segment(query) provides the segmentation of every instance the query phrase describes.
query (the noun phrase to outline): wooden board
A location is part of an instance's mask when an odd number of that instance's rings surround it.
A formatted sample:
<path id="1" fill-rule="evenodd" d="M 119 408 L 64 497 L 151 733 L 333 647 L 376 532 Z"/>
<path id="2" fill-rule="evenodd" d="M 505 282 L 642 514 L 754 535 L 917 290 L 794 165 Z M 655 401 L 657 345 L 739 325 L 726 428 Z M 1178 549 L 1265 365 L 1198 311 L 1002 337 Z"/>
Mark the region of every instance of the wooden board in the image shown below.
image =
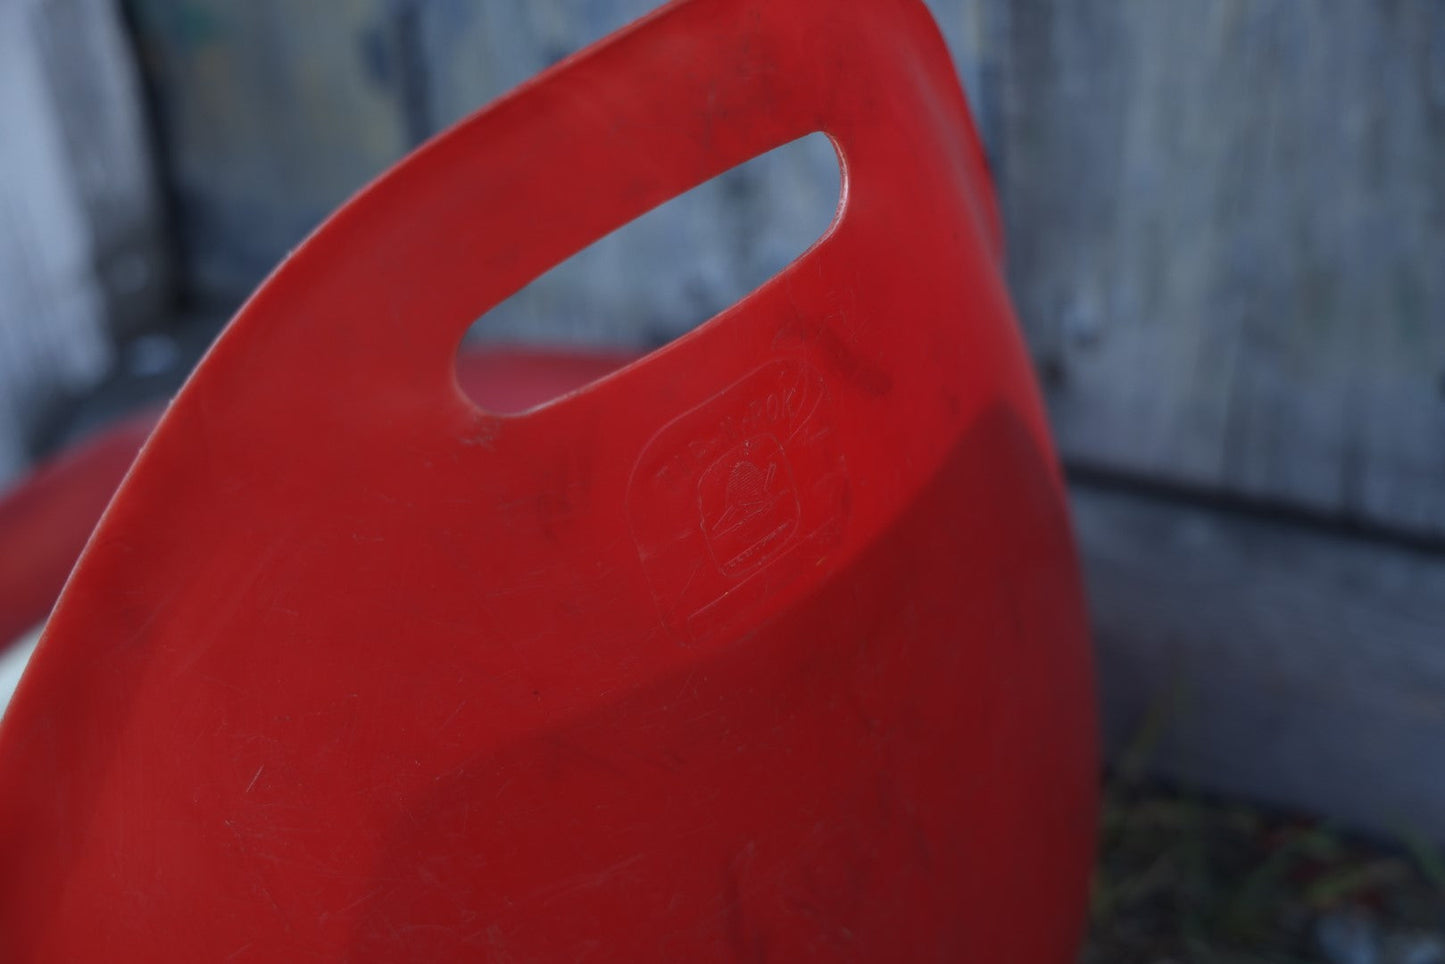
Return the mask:
<path id="1" fill-rule="evenodd" d="M 1137 741 L 1153 713 L 1168 720 L 1153 758 L 1154 771 L 1202 790 L 1236 794 L 1330 817 L 1389 836 L 1412 832 L 1445 839 L 1445 557 L 1188 504 L 1074 484 L 1072 501 L 1093 613 L 1108 744 L 1116 751 Z"/>
<path id="2" fill-rule="evenodd" d="M 113 0 L 30 0 L 35 47 L 50 94 L 50 110 L 60 132 L 72 192 L 76 193 L 91 248 L 90 262 L 101 287 L 108 326 L 119 339 L 160 324 L 171 299 L 172 275 L 158 173 L 151 145 L 140 75 L 129 37 Z"/>
<path id="3" fill-rule="evenodd" d="M 1022 0 L 988 7 L 1005 21 L 995 151 L 1010 241 L 1012 287 L 1051 388 L 1051 407 L 1063 450 L 1076 464 L 1157 481 L 1182 483 L 1424 537 L 1445 537 L 1445 5 L 1432 0 L 1311 5 L 1287 0 L 1192 0 L 1079 3 L 1074 0 Z"/>
<path id="4" fill-rule="evenodd" d="M 167 267 L 161 235 L 161 216 L 142 118 L 136 72 L 114 6 L 104 0 L 17 0 L 0 5 L 0 195 L 0 487 L 26 464 L 32 440 L 56 407 L 95 384 L 110 363 L 112 337 L 154 323 L 167 294 Z"/>
<path id="5" fill-rule="evenodd" d="M 232 304 L 246 295 L 325 215 L 414 144 L 405 111 L 408 55 L 403 5 L 377 0 L 339 0 L 322 4 L 269 0 L 138 0 L 134 5 L 142 53 L 159 89 L 159 120 L 172 189 L 175 193 L 188 283 L 201 299 Z"/>

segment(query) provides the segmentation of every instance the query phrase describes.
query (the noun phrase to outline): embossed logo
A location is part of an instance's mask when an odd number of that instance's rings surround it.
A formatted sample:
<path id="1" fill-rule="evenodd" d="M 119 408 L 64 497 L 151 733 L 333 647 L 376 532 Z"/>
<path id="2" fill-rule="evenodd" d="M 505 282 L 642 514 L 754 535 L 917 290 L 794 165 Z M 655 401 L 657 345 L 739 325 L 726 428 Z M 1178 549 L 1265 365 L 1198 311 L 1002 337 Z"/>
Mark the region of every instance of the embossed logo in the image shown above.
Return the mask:
<path id="1" fill-rule="evenodd" d="M 668 628 L 695 640 L 742 623 L 772 595 L 806 571 L 816 571 L 821 554 L 839 538 L 848 503 L 848 483 L 824 380 L 816 371 L 800 361 L 774 361 L 665 426 L 642 451 L 628 491 L 628 514 L 643 564 Z"/>
<path id="2" fill-rule="evenodd" d="M 760 567 L 788 545 L 797 528 L 800 510 L 790 467 L 778 440 L 772 435 L 758 435 L 743 441 L 705 470 L 699 482 L 698 499 L 702 525 L 713 560 L 721 573 L 735 577 Z"/>

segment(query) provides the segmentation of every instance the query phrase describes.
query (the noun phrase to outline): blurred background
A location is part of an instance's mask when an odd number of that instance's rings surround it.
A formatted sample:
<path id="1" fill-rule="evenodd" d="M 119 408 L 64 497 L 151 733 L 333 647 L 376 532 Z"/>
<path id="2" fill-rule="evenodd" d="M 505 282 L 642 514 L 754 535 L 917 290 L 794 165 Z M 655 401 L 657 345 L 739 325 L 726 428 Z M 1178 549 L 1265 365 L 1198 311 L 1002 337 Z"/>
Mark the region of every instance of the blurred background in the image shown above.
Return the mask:
<path id="1" fill-rule="evenodd" d="M 1008 234 L 1009 279 L 1065 460 L 1093 610 L 1110 765 L 1090 960 L 1445 962 L 1445 465 L 1445 3 L 1438 0 L 932 0 L 989 153 Z M 329 211 L 410 149 L 546 66 L 653 8 L 649 0 L 5 0 L 0 3 L 0 487 L 126 413 L 169 396 L 240 301 Z M 666 343 L 759 285 L 823 233 L 838 202 L 838 163 L 817 134 L 763 156 L 649 214 L 562 265 L 478 321 L 475 338 L 639 349 Z"/>

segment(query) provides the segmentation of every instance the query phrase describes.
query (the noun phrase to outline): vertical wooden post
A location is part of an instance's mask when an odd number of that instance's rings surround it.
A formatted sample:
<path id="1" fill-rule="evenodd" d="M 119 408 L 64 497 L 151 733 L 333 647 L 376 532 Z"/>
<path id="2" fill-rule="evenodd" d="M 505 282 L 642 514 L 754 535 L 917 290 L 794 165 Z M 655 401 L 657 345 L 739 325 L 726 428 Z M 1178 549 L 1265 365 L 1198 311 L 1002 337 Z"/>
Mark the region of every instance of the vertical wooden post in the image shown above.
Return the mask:
<path id="1" fill-rule="evenodd" d="M 113 332 L 127 332 L 154 320 L 168 287 L 159 208 L 144 126 L 138 80 L 115 6 L 106 0 L 13 0 L 0 6 L 0 207 L 0 485 L 26 463 L 28 444 L 54 404 L 100 379 L 110 362 Z"/>

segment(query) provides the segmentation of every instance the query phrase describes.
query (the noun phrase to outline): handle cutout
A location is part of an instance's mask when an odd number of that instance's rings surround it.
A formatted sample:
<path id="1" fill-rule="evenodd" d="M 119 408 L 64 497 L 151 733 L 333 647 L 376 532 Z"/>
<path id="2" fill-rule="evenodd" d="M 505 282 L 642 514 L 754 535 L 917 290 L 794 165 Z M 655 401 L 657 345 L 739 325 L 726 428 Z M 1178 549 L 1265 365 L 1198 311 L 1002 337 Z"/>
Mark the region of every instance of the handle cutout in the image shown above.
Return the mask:
<path id="1" fill-rule="evenodd" d="M 574 385 L 566 385 L 545 399 L 527 398 L 522 408 L 469 392 L 473 402 L 496 414 L 519 414 L 581 389 L 646 350 L 656 350 L 688 333 L 756 290 L 801 256 L 827 232 L 841 210 L 842 174 L 836 149 L 826 134 L 812 133 L 760 155 L 652 209 L 554 267 L 487 312 L 469 328 L 465 341 L 472 344 L 581 349 L 606 352 L 616 363 Z"/>

